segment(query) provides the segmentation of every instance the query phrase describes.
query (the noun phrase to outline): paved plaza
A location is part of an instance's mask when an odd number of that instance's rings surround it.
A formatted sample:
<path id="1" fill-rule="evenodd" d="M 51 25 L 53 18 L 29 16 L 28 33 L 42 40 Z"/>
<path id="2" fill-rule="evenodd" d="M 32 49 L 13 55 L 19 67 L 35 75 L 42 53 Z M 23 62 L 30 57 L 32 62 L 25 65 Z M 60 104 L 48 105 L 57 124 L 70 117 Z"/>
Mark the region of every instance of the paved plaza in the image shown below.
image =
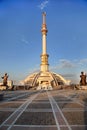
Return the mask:
<path id="1" fill-rule="evenodd" d="M 30 91 L 4 91 L 4 97 L 3 101 L 0 101 L 0 130 L 87 130 L 87 91 L 79 90 L 60 90 L 46 91 L 42 90 L 38 91 L 32 90 L 28 90 Z"/>

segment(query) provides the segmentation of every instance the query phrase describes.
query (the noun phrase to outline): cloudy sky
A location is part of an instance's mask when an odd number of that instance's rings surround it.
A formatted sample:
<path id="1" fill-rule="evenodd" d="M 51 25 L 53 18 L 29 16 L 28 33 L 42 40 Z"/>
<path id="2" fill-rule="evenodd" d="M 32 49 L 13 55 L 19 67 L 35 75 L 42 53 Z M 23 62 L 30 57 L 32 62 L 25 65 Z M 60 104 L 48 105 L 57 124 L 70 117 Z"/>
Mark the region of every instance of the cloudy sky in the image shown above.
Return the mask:
<path id="1" fill-rule="evenodd" d="M 48 31 L 47 38 L 47 53 L 49 54 L 49 58 L 50 70 L 57 73 L 63 75 L 66 79 L 70 79 L 73 83 L 75 82 L 79 82 L 80 78 L 79 76 L 82 70 L 83 71 L 87 74 L 87 0 L 0 0 L 0 77 L 4 75 L 6 71 L 9 75 L 9 80 L 11 79 L 16 82 L 24 79 L 31 73 L 35 72 L 40 69 L 40 57 L 42 50 L 41 32 L 42 18 L 42 12 L 46 11 L 46 18 Z M 1 77 L 0 81 L 2 81 Z"/>

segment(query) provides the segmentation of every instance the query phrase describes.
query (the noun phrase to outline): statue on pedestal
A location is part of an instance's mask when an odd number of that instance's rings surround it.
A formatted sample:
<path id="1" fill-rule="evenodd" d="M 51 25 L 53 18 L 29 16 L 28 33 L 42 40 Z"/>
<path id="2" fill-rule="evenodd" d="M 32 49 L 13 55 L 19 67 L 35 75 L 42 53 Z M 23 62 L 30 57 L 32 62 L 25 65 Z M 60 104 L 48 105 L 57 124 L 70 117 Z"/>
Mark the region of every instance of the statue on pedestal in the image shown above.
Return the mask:
<path id="1" fill-rule="evenodd" d="M 7 81 L 9 76 L 8 76 L 6 72 L 5 75 L 2 77 L 3 81 L 3 86 L 6 86 L 6 91 L 8 88 Z"/>
<path id="2" fill-rule="evenodd" d="M 81 77 L 80 84 L 81 86 L 85 86 L 86 84 L 86 76 L 83 71 L 82 73 L 81 71 L 80 79 Z"/>

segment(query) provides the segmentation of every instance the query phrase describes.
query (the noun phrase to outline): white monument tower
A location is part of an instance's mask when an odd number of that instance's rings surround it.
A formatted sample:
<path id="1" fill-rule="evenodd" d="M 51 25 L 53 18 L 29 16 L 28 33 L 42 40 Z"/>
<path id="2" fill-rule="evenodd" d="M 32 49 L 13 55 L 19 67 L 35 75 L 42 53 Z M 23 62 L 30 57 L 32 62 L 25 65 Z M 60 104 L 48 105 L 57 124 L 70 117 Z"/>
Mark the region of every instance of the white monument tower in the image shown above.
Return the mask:
<path id="1" fill-rule="evenodd" d="M 49 55 L 47 54 L 46 45 L 46 38 L 48 30 L 47 31 L 46 22 L 46 13 L 43 12 L 42 16 L 43 14 L 43 20 L 41 32 L 42 32 L 42 49 L 41 62 L 41 72 L 45 72 L 49 71 L 49 67 L 48 60 Z"/>
<path id="2" fill-rule="evenodd" d="M 60 75 L 53 72 L 49 71 L 49 67 L 48 60 L 49 55 L 47 53 L 47 49 L 46 44 L 47 46 L 46 40 L 47 32 L 48 32 L 46 24 L 46 14 L 44 11 L 42 14 L 42 21 L 43 19 L 42 24 L 42 30 L 41 28 L 42 36 L 42 51 L 41 58 L 40 71 L 32 74 L 27 77 L 23 82 L 26 86 L 38 89 L 49 89 L 60 88 L 60 85 L 64 85 L 68 83 L 68 81 L 66 80 Z"/>

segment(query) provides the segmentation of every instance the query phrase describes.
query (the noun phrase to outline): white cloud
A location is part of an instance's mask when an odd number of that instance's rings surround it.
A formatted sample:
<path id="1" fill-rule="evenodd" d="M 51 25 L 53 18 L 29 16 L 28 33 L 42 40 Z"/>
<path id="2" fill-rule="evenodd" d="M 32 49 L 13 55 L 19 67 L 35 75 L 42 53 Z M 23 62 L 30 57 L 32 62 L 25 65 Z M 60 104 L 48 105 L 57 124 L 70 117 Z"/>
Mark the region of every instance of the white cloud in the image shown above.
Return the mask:
<path id="1" fill-rule="evenodd" d="M 85 59 L 76 60 L 72 60 L 62 59 L 59 60 L 59 65 L 61 65 L 61 68 L 69 68 L 67 69 L 74 68 L 80 68 L 81 66 L 85 67 L 83 66 L 87 65 L 87 58 L 83 58 Z"/>
<path id="2" fill-rule="evenodd" d="M 31 44 L 29 42 L 24 35 L 21 35 L 17 33 L 16 35 L 17 35 L 18 42 L 16 43 L 21 43 L 27 45 Z"/>
<path id="3" fill-rule="evenodd" d="M 80 65 L 86 64 L 87 63 L 87 59 L 85 58 L 86 59 L 81 59 L 79 62 Z"/>
<path id="4" fill-rule="evenodd" d="M 50 66 L 50 70 L 52 71 L 60 69 L 60 68 L 59 64 L 58 66 Z"/>
<path id="5" fill-rule="evenodd" d="M 63 59 L 59 60 L 59 61 L 61 65 L 61 68 L 71 68 L 75 67 L 75 65 L 72 61 L 64 59 Z"/>
<path id="6" fill-rule="evenodd" d="M 21 41 L 26 44 L 30 44 L 29 43 L 26 39 L 22 38 Z"/>
<path id="7" fill-rule="evenodd" d="M 37 6 L 42 10 L 46 7 L 49 2 L 50 1 L 46 0 L 44 1 L 39 5 Z"/>
<path id="8" fill-rule="evenodd" d="M 75 74 L 71 74 L 73 73 L 69 74 L 63 74 L 63 76 L 67 78 L 68 77 L 69 78 L 70 77 L 71 78 L 75 76 Z"/>
<path id="9" fill-rule="evenodd" d="M 76 65 L 74 62 L 66 59 L 60 59 L 57 65 L 55 66 L 51 66 L 50 69 L 51 70 L 55 71 L 54 70 L 56 71 L 57 69 L 57 71 L 61 69 L 70 69 L 75 67 Z"/>

